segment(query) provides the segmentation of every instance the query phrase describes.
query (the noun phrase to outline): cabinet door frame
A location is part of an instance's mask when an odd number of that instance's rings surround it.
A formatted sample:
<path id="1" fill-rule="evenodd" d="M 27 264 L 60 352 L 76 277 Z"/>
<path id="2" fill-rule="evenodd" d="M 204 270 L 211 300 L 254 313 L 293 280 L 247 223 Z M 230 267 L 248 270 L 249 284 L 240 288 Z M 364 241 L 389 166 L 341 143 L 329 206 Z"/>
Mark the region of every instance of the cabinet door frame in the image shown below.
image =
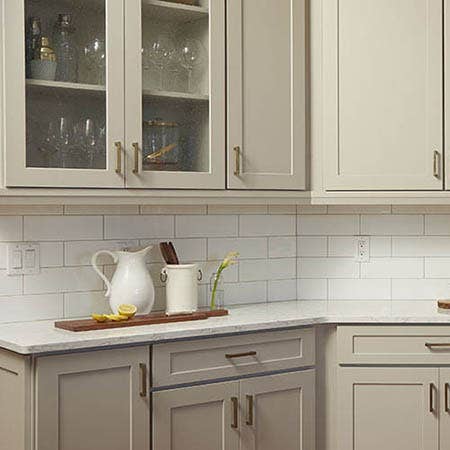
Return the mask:
<path id="1" fill-rule="evenodd" d="M 439 450 L 439 423 L 438 416 L 439 402 L 438 398 L 439 378 L 439 368 L 379 367 L 345 367 L 338 369 L 338 413 L 337 424 L 338 450 L 355 449 L 354 436 L 354 412 L 353 408 L 354 402 L 353 390 L 355 384 L 398 384 L 423 385 L 424 422 L 423 437 L 424 443 L 423 450 Z M 430 389 L 434 389 L 434 412 L 429 412 Z"/>
<path id="2" fill-rule="evenodd" d="M 298 389 L 301 393 L 300 403 L 301 407 L 301 423 L 299 427 L 302 439 L 301 447 L 297 450 L 311 450 L 315 448 L 315 369 L 308 369 L 308 370 L 275 375 L 264 376 L 240 381 L 241 428 L 241 450 L 258 450 L 258 444 L 256 441 L 256 428 L 258 425 L 258 396 L 279 391 Z M 247 425 L 248 411 L 249 405 L 247 396 L 252 396 L 253 400 L 253 415 L 254 425 Z M 279 417 L 272 420 L 283 420 L 283 417 Z"/>
<path id="3" fill-rule="evenodd" d="M 3 121 L 4 133 L 3 144 L 4 148 L 5 182 L 6 187 L 47 187 L 124 188 L 123 162 L 121 172 L 117 173 L 115 142 L 123 143 L 124 139 L 124 35 L 123 18 L 124 0 L 105 0 L 107 56 L 107 69 L 106 78 L 107 82 L 106 103 L 107 137 L 106 147 L 107 161 L 106 170 L 98 169 L 80 169 L 38 168 L 26 167 L 26 91 L 25 68 L 25 0 L 3 0 L 3 23 L 4 91 L 3 107 L 5 112 Z"/>
<path id="4" fill-rule="evenodd" d="M 228 147 L 227 151 L 228 169 L 228 189 L 304 190 L 306 186 L 306 147 L 307 143 L 306 130 L 306 44 L 307 36 L 305 0 L 290 0 L 291 14 L 291 117 L 291 138 L 290 159 L 291 169 L 290 173 L 257 173 L 245 172 L 245 156 L 244 135 L 246 131 L 243 121 L 244 95 L 243 68 L 245 63 L 243 52 L 243 32 L 244 27 L 242 9 L 244 0 L 227 0 L 227 33 L 228 63 L 227 67 L 228 81 Z M 236 167 L 236 160 L 235 147 L 240 147 L 240 167 L 239 174 L 235 175 Z M 265 152 L 277 153 L 280 149 L 274 148 L 266 148 L 261 153 L 262 159 Z M 274 130 L 262 129 L 261 133 L 277 132 Z"/>
<path id="5" fill-rule="evenodd" d="M 209 63 L 209 168 L 209 172 L 153 171 L 142 171 L 142 154 L 143 142 L 142 123 L 143 119 L 142 100 L 143 85 L 142 80 L 142 0 L 125 0 L 125 96 L 126 170 L 126 187 L 133 188 L 184 189 L 225 189 L 225 159 L 224 154 L 226 133 L 225 128 L 226 103 L 225 90 L 225 0 L 209 0 L 209 32 L 210 40 Z M 132 144 L 137 142 L 139 149 L 138 173 L 133 172 L 135 164 L 135 152 Z"/>
<path id="6" fill-rule="evenodd" d="M 444 106 L 443 89 L 443 76 L 444 64 L 442 58 L 444 32 L 442 28 L 444 10 L 441 1 L 431 0 L 423 0 L 429 5 L 428 24 L 428 66 L 429 70 L 427 84 L 428 89 L 427 104 L 429 114 L 427 126 L 428 142 L 426 166 L 423 175 L 346 175 L 341 173 L 340 160 L 340 142 L 339 79 L 340 75 L 339 60 L 339 0 L 322 0 L 322 88 L 323 92 L 322 107 L 322 121 L 321 144 L 322 150 L 321 163 L 323 167 L 323 183 L 326 191 L 360 191 L 431 190 L 442 191 L 444 187 L 443 165 L 444 157 L 444 134 L 443 111 Z M 435 151 L 439 153 L 439 175 L 434 177 L 434 155 Z"/>
<path id="7" fill-rule="evenodd" d="M 223 402 L 224 413 L 223 414 L 223 450 L 239 450 L 239 428 L 232 428 L 233 412 L 233 405 L 231 399 L 234 397 L 237 401 L 239 397 L 239 381 L 230 381 L 228 382 L 218 383 L 154 392 L 152 404 L 152 429 L 153 449 L 163 449 L 167 450 L 172 449 L 171 442 L 172 431 L 171 416 L 171 412 L 173 408 L 185 407 L 213 402 Z"/>
<path id="8" fill-rule="evenodd" d="M 149 386 L 148 368 L 150 367 L 150 351 L 148 347 L 136 347 L 124 349 L 103 350 L 76 354 L 66 354 L 62 355 L 38 357 L 36 361 L 35 398 L 36 449 L 59 450 L 59 377 L 65 375 L 96 371 L 101 372 L 105 370 L 119 368 L 129 368 L 130 374 L 130 414 L 132 438 L 130 444 L 130 450 L 148 450 L 150 446 L 150 397 L 148 392 L 145 396 L 141 396 L 142 383 L 141 376 L 146 375 L 141 372 L 141 364 L 145 364 L 147 371 L 147 386 Z M 114 395 L 113 391 L 105 391 L 105 395 Z"/>

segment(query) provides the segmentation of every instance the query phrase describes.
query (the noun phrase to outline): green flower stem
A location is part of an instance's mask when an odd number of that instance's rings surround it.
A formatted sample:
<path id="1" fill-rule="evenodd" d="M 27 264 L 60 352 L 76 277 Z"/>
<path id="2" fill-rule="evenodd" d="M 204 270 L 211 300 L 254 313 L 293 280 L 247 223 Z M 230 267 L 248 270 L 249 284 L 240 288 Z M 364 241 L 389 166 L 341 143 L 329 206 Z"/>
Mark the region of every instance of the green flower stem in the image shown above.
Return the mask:
<path id="1" fill-rule="evenodd" d="M 215 279 L 211 296 L 211 300 L 210 309 L 212 310 L 216 309 L 216 307 L 215 298 L 219 280 L 222 272 L 224 269 L 223 265 L 221 265 L 217 271 Z"/>

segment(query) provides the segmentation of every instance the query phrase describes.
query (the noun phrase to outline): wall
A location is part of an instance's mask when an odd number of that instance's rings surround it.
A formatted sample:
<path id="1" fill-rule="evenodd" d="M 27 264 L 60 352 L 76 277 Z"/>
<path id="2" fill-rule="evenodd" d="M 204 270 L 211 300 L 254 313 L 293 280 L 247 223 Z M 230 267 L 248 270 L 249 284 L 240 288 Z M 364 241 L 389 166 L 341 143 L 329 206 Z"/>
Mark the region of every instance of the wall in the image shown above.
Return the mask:
<path id="1" fill-rule="evenodd" d="M 342 299 L 350 310 L 360 300 L 369 300 L 375 308 L 386 308 L 398 313 L 408 308 L 408 299 L 429 309 L 436 297 L 450 297 L 450 207 L 382 207 L 241 206 L 169 206 L 128 206 L 112 207 L 44 206 L 14 207 L 0 206 L 0 321 L 5 322 L 82 316 L 107 310 L 102 283 L 90 267 L 90 257 L 95 250 L 119 248 L 124 245 L 138 246 L 170 239 L 174 242 L 183 261 L 200 263 L 206 275 L 200 290 L 200 301 L 205 305 L 207 301 L 209 278 L 223 256 L 231 249 L 241 252 L 240 264 L 228 270 L 225 275 L 227 304 L 292 300 L 297 299 L 324 301 L 331 307 Z M 39 275 L 12 277 L 6 275 L 6 242 L 31 241 L 40 243 L 42 271 Z M 158 279 L 163 263 L 156 247 L 149 257 L 149 267 L 157 288 L 157 309 L 164 309 L 164 291 Z M 354 262 L 356 245 L 353 235 L 371 235 L 371 259 L 369 263 Z M 111 274 L 114 269 L 109 258 L 102 261 L 105 273 Z"/>

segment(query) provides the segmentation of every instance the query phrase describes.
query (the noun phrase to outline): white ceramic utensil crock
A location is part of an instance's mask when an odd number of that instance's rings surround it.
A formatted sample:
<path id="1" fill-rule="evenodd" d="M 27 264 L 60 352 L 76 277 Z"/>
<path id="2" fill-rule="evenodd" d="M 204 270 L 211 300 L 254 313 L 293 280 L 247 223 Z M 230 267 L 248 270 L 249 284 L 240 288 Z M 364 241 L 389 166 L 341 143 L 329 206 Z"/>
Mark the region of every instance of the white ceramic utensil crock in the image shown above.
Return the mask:
<path id="1" fill-rule="evenodd" d="M 139 251 L 134 252 L 124 251 L 111 251 L 103 250 L 94 254 L 91 261 L 94 269 L 106 284 L 107 289 L 105 295 L 109 300 L 111 309 L 116 315 L 118 312 L 118 307 L 122 304 L 132 304 L 136 306 L 138 314 L 148 314 L 151 310 L 154 304 L 155 296 L 155 291 L 153 281 L 146 266 L 146 255 L 154 246 L 150 246 Z M 107 278 L 99 268 L 97 264 L 97 259 L 102 254 L 109 254 L 118 265 L 111 281 Z"/>

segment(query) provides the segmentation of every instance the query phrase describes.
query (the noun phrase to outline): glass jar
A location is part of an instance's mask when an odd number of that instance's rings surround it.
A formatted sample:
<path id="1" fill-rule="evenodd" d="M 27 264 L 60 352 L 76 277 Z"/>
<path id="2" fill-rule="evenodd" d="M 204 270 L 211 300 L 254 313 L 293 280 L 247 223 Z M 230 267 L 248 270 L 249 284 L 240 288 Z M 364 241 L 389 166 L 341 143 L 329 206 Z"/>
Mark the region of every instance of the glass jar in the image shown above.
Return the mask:
<path id="1" fill-rule="evenodd" d="M 217 273 L 213 273 L 210 279 L 209 296 L 209 305 L 208 305 L 211 310 L 216 310 L 224 308 L 224 286 L 223 277 L 219 275 L 219 278 Z"/>
<path id="2" fill-rule="evenodd" d="M 175 122 L 168 122 L 158 118 L 144 122 L 144 138 L 143 161 L 143 170 L 171 171 L 177 171 L 181 169 L 179 146 L 180 146 L 179 137 L 179 125 Z"/>

